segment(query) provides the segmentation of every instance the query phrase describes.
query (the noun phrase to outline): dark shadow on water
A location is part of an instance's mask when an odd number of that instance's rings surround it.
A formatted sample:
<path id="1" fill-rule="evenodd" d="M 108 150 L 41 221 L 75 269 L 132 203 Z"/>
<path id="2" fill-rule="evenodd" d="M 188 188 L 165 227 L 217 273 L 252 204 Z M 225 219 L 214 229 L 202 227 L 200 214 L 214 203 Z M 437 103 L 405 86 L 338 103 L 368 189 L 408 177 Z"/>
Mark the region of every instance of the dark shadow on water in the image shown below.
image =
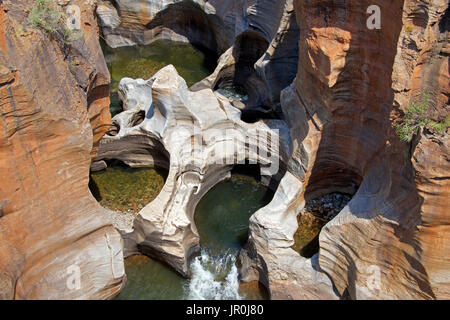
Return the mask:
<path id="1" fill-rule="evenodd" d="M 271 200 L 273 196 L 273 192 L 261 185 L 255 177 L 258 177 L 259 171 L 248 166 L 250 171 L 247 171 L 242 167 L 237 167 L 231 178 L 218 184 L 209 191 L 201 200 L 198 204 L 195 211 L 195 222 L 200 238 L 201 246 L 215 253 L 225 252 L 229 249 L 239 251 L 247 241 L 248 237 L 249 217 L 259 209 L 268 204 Z M 246 171 L 247 175 L 235 172 L 242 172 Z"/>

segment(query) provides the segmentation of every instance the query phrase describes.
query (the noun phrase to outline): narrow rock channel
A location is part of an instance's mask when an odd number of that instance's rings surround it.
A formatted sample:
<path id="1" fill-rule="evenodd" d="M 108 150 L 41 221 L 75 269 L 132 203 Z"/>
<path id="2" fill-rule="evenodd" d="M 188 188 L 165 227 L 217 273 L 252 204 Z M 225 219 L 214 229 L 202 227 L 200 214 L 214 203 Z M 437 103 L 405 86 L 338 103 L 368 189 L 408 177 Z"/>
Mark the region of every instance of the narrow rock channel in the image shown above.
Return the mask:
<path id="1" fill-rule="evenodd" d="M 253 213 L 271 200 L 271 192 L 251 176 L 236 174 L 229 179 L 215 186 L 205 195 L 197 206 L 195 217 L 197 226 L 200 236 L 202 249 L 200 254 L 193 258 L 190 265 L 191 279 L 185 279 L 163 263 L 147 257 L 137 255 L 127 258 L 125 262 L 127 277 L 127 284 L 117 299 L 220 299 L 253 299 L 267 299 L 267 292 L 261 286 L 248 284 L 240 285 L 236 260 L 239 251 L 246 242 L 248 234 L 248 220 Z M 118 198 L 119 205 L 123 203 L 122 198 Z M 131 175 L 135 173 L 127 171 Z M 109 201 L 114 202 L 114 198 Z"/>

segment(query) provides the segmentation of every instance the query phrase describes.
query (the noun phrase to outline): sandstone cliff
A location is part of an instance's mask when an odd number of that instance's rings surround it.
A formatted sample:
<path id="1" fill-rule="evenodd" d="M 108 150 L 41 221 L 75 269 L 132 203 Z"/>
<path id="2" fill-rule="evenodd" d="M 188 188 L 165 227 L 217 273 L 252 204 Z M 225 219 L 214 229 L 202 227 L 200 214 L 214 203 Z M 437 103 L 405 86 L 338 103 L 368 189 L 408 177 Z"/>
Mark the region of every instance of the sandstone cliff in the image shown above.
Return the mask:
<path id="1" fill-rule="evenodd" d="M 412 103 L 417 101 L 425 93 L 431 94 L 427 112 L 432 120 L 441 121 L 448 115 L 449 102 L 448 35 L 448 2 L 438 0 L 425 3 L 421 1 L 394 1 L 388 4 L 383 1 L 324 1 L 316 2 L 296 1 L 297 18 L 301 29 L 299 71 L 294 85 L 301 107 L 306 110 L 309 126 L 300 148 L 306 149 L 308 165 L 305 177 L 305 199 L 319 193 L 340 190 L 353 183 L 359 185 L 359 189 L 347 207 L 323 229 L 320 238 L 319 266 L 330 278 L 340 296 L 354 298 L 449 298 L 449 285 L 449 196 L 448 128 L 441 134 L 429 132 L 426 127 L 412 143 L 400 142 L 393 125 L 400 120 Z M 367 7 L 375 4 L 381 8 L 381 30 L 366 29 Z M 371 287 L 370 283 L 378 269 L 381 283 Z M 390 117 L 393 104 L 395 109 Z"/>
<path id="2" fill-rule="evenodd" d="M 282 165 L 286 169 L 271 203 L 254 214 L 250 221 L 250 239 L 240 258 L 242 279 L 262 281 L 274 299 L 450 299 L 449 135 L 446 120 L 449 114 L 449 6 L 447 1 L 395 0 L 308 1 L 296 0 L 96 1 L 70 1 L 82 7 L 83 37 L 68 44 L 62 44 L 41 31 L 26 25 L 26 17 L 32 1 L 4 1 L 0 1 L 0 91 L 1 103 L 0 174 L 3 183 L 0 192 L 0 298 L 108 298 L 117 294 L 124 279 L 122 241 L 88 191 L 88 170 L 98 142 L 109 124 L 109 77 L 98 42 L 96 11 L 103 34 L 109 46 L 144 44 L 163 38 L 193 42 L 216 52 L 220 62 L 214 74 L 188 90 L 171 66 L 158 73 L 171 81 L 157 81 L 153 92 L 153 81 L 144 82 L 144 92 L 126 91 L 146 101 L 157 101 L 156 110 L 172 110 L 167 119 L 156 118 L 151 102 L 120 113 L 114 120 L 121 125 L 116 136 L 104 137 L 98 160 L 115 156 L 131 162 L 166 163 L 171 149 L 174 157 L 189 155 L 189 150 L 181 152 L 176 141 L 189 141 L 193 136 L 169 139 L 157 130 L 160 122 L 193 119 L 207 127 L 212 120 L 197 110 L 200 101 L 215 114 L 227 113 L 223 123 L 237 127 L 281 127 Z M 223 178 L 229 167 L 212 165 L 206 161 L 175 174 L 182 166 L 175 166 L 162 195 L 144 209 L 135 225 L 135 232 L 125 236 L 132 252 L 136 243 L 145 245 L 145 253 L 167 261 L 181 273 L 187 274 L 187 261 L 198 240 L 192 214 L 201 195 Z M 297 225 L 296 217 L 308 201 L 333 191 L 353 194 L 352 200 L 320 232 L 318 253 L 308 260 L 291 249 Z M 231 83 L 245 86 L 251 100 L 239 109 L 226 98 L 211 91 Z M 250 125 L 242 122 L 246 110 L 267 104 L 276 110 L 279 103 L 285 120 L 258 119 Z M 402 139 L 397 130 L 408 119 L 410 107 L 427 102 L 420 124 L 409 139 Z M 68 290 L 66 283 L 68 266 L 79 265 L 82 275 L 81 290 Z M 381 29 L 367 29 L 368 8 L 376 4 L 381 10 Z M 145 121 L 137 124 L 130 120 L 136 112 L 145 112 Z M 178 99 L 184 107 L 177 112 L 172 103 Z M 205 179 L 206 172 L 216 172 L 216 177 Z"/>
<path id="3" fill-rule="evenodd" d="M 95 200 L 88 189 L 89 169 L 93 148 L 104 133 L 105 128 L 98 127 L 110 121 L 109 106 L 109 75 L 98 41 L 98 31 L 93 5 L 81 0 L 72 2 L 81 8 L 82 37 L 67 44 L 30 25 L 27 16 L 34 1 L 0 1 L 0 111 L 0 178 L 0 299 L 66 299 L 87 298 L 92 299 L 113 297 L 120 290 L 124 276 L 121 238 L 105 216 L 104 211 Z M 70 276 L 75 276 L 79 272 L 81 277 L 79 289 L 76 280 L 72 284 Z"/>
<path id="4" fill-rule="evenodd" d="M 289 125 L 292 151 L 286 175 L 281 181 L 273 201 L 251 218 L 249 243 L 241 258 L 243 280 L 261 280 L 269 288 L 272 298 L 290 298 L 297 299 L 330 298 L 373 299 L 417 298 L 428 299 L 448 297 L 448 203 L 448 127 L 445 122 L 448 116 L 449 79 L 448 68 L 448 4 L 443 1 L 352 1 L 235 1 L 166 1 L 162 2 L 146 1 L 139 8 L 126 1 L 116 1 L 116 6 L 103 2 L 109 9 L 96 10 L 104 24 L 103 31 L 108 42 L 114 46 L 135 43 L 148 43 L 159 37 L 196 42 L 205 39 L 201 44 L 221 54 L 216 72 L 190 89 L 196 91 L 207 88 L 216 89 L 223 83 L 233 82 L 244 86 L 251 97 L 242 111 L 278 101 Z M 340 214 L 323 228 L 319 239 L 321 251 L 311 259 L 305 259 L 291 249 L 296 226 L 295 217 L 310 199 L 332 192 L 353 193 L 353 198 Z M 422 123 L 411 141 L 404 142 L 396 127 L 404 123 L 412 105 L 422 104 L 424 95 L 430 95 Z M 369 29 L 366 24 L 372 12 L 366 11 L 374 4 L 380 8 L 381 25 L 379 29 Z M 163 17 L 170 17 L 188 5 L 192 14 L 184 14 L 172 24 L 164 23 Z M 281 76 L 297 68 L 296 79 L 288 86 L 293 76 Z M 440 124 L 440 130 L 433 130 L 431 124 Z"/>

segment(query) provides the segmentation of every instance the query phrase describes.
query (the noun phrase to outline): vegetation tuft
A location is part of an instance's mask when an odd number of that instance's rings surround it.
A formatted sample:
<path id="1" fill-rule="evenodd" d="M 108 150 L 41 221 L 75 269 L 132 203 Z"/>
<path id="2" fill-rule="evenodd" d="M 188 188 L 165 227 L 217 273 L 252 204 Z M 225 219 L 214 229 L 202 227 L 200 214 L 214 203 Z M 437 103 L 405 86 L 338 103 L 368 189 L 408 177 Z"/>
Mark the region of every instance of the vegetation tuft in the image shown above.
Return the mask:
<path id="1" fill-rule="evenodd" d="M 75 32 L 69 29 L 66 25 L 67 16 L 65 14 L 59 7 L 50 0 L 35 0 L 34 4 L 30 11 L 28 18 L 33 26 L 42 30 L 49 34 L 52 37 L 58 40 L 60 40 L 65 44 L 69 43 L 70 41 L 75 40 L 80 36 Z"/>
<path id="2" fill-rule="evenodd" d="M 428 102 L 429 98 L 428 94 L 424 94 L 423 104 L 418 104 L 412 103 L 408 109 L 402 123 L 396 125 L 396 131 L 401 140 L 406 142 L 410 142 L 414 134 L 422 127 L 426 127 L 432 131 L 436 133 L 441 134 L 450 126 L 450 117 L 448 114 L 444 121 L 438 122 L 429 119 L 426 115 L 428 107 Z"/>

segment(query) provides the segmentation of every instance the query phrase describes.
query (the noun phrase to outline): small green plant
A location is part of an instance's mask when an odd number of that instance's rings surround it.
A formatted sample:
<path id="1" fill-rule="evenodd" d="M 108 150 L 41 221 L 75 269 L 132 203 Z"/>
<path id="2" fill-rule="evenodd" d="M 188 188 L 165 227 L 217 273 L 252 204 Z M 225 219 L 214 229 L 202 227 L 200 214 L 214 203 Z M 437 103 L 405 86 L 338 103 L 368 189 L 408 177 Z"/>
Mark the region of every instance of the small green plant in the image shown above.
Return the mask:
<path id="1" fill-rule="evenodd" d="M 428 106 L 428 102 L 429 98 L 428 94 L 424 94 L 423 104 L 418 104 L 412 103 L 408 109 L 402 123 L 396 125 L 396 131 L 401 140 L 406 142 L 410 142 L 414 134 L 422 127 L 426 127 L 438 134 L 442 134 L 450 125 L 450 117 L 448 114 L 443 122 L 438 122 L 431 120 L 426 116 Z"/>
<path id="2" fill-rule="evenodd" d="M 30 11 L 28 18 L 31 23 L 34 27 L 38 28 L 44 31 L 54 38 L 60 40 L 64 43 L 69 43 L 72 39 L 73 33 L 66 25 L 66 15 L 62 12 L 60 8 L 50 0 L 35 0 L 34 4 Z"/>
<path id="3" fill-rule="evenodd" d="M 414 30 L 413 29 L 411 26 L 407 26 L 406 28 L 406 32 L 409 33 L 410 33 Z"/>
<path id="4" fill-rule="evenodd" d="M 440 134 L 444 133 L 445 130 L 450 127 L 450 115 L 447 115 L 443 121 L 441 122 L 436 122 L 432 121 L 430 124 L 430 126 L 436 133 Z"/>
<path id="5" fill-rule="evenodd" d="M 428 105 L 428 96 L 426 93 L 424 96 L 423 103 L 418 105 L 413 102 L 408 109 L 402 123 L 395 126 L 398 135 L 401 140 L 407 142 L 411 141 L 413 134 L 421 127 L 426 125 L 430 120 L 425 116 Z"/>

